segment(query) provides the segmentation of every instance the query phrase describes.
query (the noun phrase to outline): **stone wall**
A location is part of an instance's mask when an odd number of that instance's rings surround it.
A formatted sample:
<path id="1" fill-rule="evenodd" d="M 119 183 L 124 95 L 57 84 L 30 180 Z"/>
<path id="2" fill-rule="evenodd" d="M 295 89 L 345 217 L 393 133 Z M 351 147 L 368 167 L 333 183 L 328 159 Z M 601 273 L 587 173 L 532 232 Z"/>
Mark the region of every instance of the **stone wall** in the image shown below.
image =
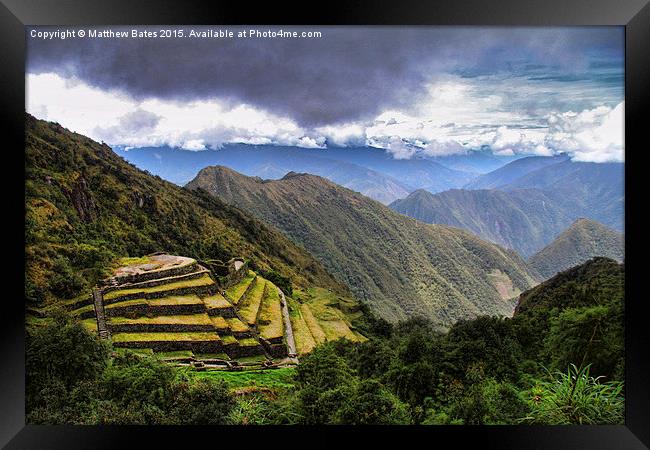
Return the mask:
<path id="1" fill-rule="evenodd" d="M 224 308 L 216 308 L 208 309 L 207 311 L 209 316 L 220 316 L 226 318 L 233 318 L 237 317 L 235 310 L 233 307 L 226 307 Z"/>
<path id="2" fill-rule="evenodd" d="M 205 306 L 202 302 L 198 304 L 172 305 L 152 305 L 144 304 L 121 306 L 117 306 L 113 308 L 105 308 L 105 312 L 107 317 L 122 316 L 133 316 L 135 317 L 147 315 L 174 315 L 193 314 L 205 312 Z M 91 317 L 95 316 L 93 310 Z"/>
<path id="3" fill-rule="evenodd" d="M 198 265 L 198 271 L 180 275 L 175 275 L 168 277 L 160 278 L 134 283 L 129 283 L 121 284 L 120 286 L 108 287 L 104 289 L 105 293 L 118 289 L 146 288 L 158 286 L 173 282 L 184 280 L 189 280 L 199 278 L 206 274 L 210 274 L 208 270 Z M 179 277 L 176 279 L 168 280 L 171 277 Z"/>
<path id="4" fill-rule="evenodd" d="M 236 344 L 231 344 L 223 347 L 226 354 L 232 359 L 244 357 L 260 355 L 264 354 L 264 350 L 262 346 L 259 345 L 255 346 L 240 346 Z"/>
<path id="5" fill-rule="evenodd" d="M 194 262 L 184 266 L 178 267 L 173 267 L 156 271 L 138 273 L 140 274 L 125 275 L 118 277 L 109 278 L 100 282 L 101 286 L 107 286 L 111 284 L 111 282 L 116 281 L 121 284 L 126 283 L 135 283 L 152 280 L 160 278 L 183 275 L 188 274 L 197 270 L 198 270 L 198 262 Z"/>
<path id="6" fill-rule="evenodd" d="M 144 348 L 150 348 L 158 352 L 167 352 L 183 350 L 189 350 L 200 353 L 220 353 L 224 351 L 224 347 L 221 341 L 132 341 L 128 342 L 114 342 L 113 347 Z"/>
<path id="7" fill-rule="evenodd" d="M 159 332 L 216 332 L 215 326 L 208 324 L 157 324 L 153 323 L 149 324 L 135 324 L 131 323 L 113 324 L 108 323 L 109 330 L 113 333 L 125 332 L 130 333 Z"/>

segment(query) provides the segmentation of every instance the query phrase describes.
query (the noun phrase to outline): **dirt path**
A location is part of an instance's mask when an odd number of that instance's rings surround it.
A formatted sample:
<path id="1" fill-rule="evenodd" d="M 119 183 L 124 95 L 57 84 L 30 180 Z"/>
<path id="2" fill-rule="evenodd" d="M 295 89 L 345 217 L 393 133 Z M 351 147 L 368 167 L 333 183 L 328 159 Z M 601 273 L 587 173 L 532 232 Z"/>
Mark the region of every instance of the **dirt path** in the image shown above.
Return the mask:
<path id="1" fill-rule="evenodd" d="M 288 352 L 289 359 L 295 359 L 295 363 L 298 363 L 295 342 L 288 309 L 288 305 L 284 294 L 281 289 L 277 288 L 279 294 L 281 298 L 281 307 L 284 321 L 286 336 L 286 340 Z"/>

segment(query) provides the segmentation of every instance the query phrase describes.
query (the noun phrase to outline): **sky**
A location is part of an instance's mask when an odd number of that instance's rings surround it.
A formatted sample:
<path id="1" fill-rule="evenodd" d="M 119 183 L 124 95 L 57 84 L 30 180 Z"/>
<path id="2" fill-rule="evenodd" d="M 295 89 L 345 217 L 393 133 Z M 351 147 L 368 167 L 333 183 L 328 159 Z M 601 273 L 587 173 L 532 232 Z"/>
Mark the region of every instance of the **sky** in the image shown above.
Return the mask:
<path id="1" fill-rule="evenodd" d="M 62 39 L 42 32 L 62 30 L 54 27 L 27 28 L 26 108 L 29 113 L 113 146 L 132 147 L 172 146 L 192 151 L 219 148 L 226 143 L 274 144 L 313 148 L 329 146 L 355 147 L 369 145 L 386 149 L 396 158 L 410 158 L 417 154 L 446 155 L 486 149 L 498 155 L 526 154 L 549 155 L 566 152 L 576 161 L 607 162 L 624 160 L 624 32 L 622 27 L 523 28 L 457 27 L 183 27 L 183 38 L 131 38 L 131 30 L 159 32 L 161 27 L 112 27 L 112 31 L 127 31 L 128 37 L 88 38 L 89 30 L 106 28 L 82 28 L 87 36 Z M 238 31 L 318 31 L 321 37 L 238 37 Z M 233 38 L 191 37 L 190 31 L 233 31 Z"/>

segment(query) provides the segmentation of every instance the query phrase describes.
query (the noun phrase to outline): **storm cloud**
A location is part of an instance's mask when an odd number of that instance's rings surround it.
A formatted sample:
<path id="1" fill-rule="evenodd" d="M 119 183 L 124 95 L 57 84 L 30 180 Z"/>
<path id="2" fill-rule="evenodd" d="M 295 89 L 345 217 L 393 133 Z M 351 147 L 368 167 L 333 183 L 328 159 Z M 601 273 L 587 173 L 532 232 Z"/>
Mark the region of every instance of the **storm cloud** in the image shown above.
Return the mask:
<path id="1" fill-rule="evenodd" d="M 587 79 L 604 76 L 605 72 L 590 70 L 603 61 L 622 65 L 623 33 L 621 28 L 510 28 L 380 27 L 281 27 L 286 30 L 313 30 L 322 32 L 322 38 L 288 39 L 284 38 L 152 39 L 109 39 L 99 38 L 52 40 L 28 39 L 28 72 L 32 74 L 52 73 L 139 101 L 154 98 L 177 103 L 217 98 L 221 102 L 252 105 L 276 115 L 290 118 L 304 128 L 371 120 L 383 111 L 394 109 L 410 111 L 427 92 L 427 86 L 441 76 L 451 73 L 468 79 L 507 72 L 530 77 L 543 75 L 554 80 Z M 252 27 L 228 27 L 232 32 Z M 139 27 L 141 31 L 157 27 Z M 53 27 L 39 27 L 44 31 Z M 186 35 L 191 27 L 184 27 Z"/>

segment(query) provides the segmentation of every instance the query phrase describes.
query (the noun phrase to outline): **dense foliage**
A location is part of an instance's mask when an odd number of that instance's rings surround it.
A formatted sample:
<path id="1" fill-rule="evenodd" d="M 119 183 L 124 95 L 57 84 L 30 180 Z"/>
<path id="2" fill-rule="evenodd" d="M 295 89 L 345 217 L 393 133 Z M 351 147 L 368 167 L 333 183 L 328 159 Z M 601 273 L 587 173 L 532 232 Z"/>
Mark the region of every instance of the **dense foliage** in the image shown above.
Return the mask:
<path id="1" fill-rule="evenodd" d="M 322 345 L 301 361 L 295 380 L 295 389 L 284 391 L 276 400 L 254 397 L 247 399 L 245 416 L 248 423 L 305 423 L 499 424 L 538 423 L 607 424 L 623 422 L 623 319 L 622 315 L 623 267 L 612 260 L 598 258 L 557 276 L 539 287 L 524 294 L 521 309 L 513 318 L 484 317 L 458 322 L 446 333 L 440 333 L 427 319 L 413 319 L 393 325 L 380 320 L 375 321 L 373 337 L 367 342 L 355 344 L 342 340 Z"/>
<path id="2" fill-rule="evenodd" d="M 206 380 L 194 380 L 152 357 L 142 357 L 129 352 L 122 354 L 113 353 L 107 344 L 64 315 L 58 315 L 52 322 L 44 326 L 30 329 L 28 333 L 26 365 L 27 381 L 26 401 L 28 422 L 36 424 L 222 424 L 229 423 L 229 416 L 234 405 L 234 400 L 224 384 Z"/>

